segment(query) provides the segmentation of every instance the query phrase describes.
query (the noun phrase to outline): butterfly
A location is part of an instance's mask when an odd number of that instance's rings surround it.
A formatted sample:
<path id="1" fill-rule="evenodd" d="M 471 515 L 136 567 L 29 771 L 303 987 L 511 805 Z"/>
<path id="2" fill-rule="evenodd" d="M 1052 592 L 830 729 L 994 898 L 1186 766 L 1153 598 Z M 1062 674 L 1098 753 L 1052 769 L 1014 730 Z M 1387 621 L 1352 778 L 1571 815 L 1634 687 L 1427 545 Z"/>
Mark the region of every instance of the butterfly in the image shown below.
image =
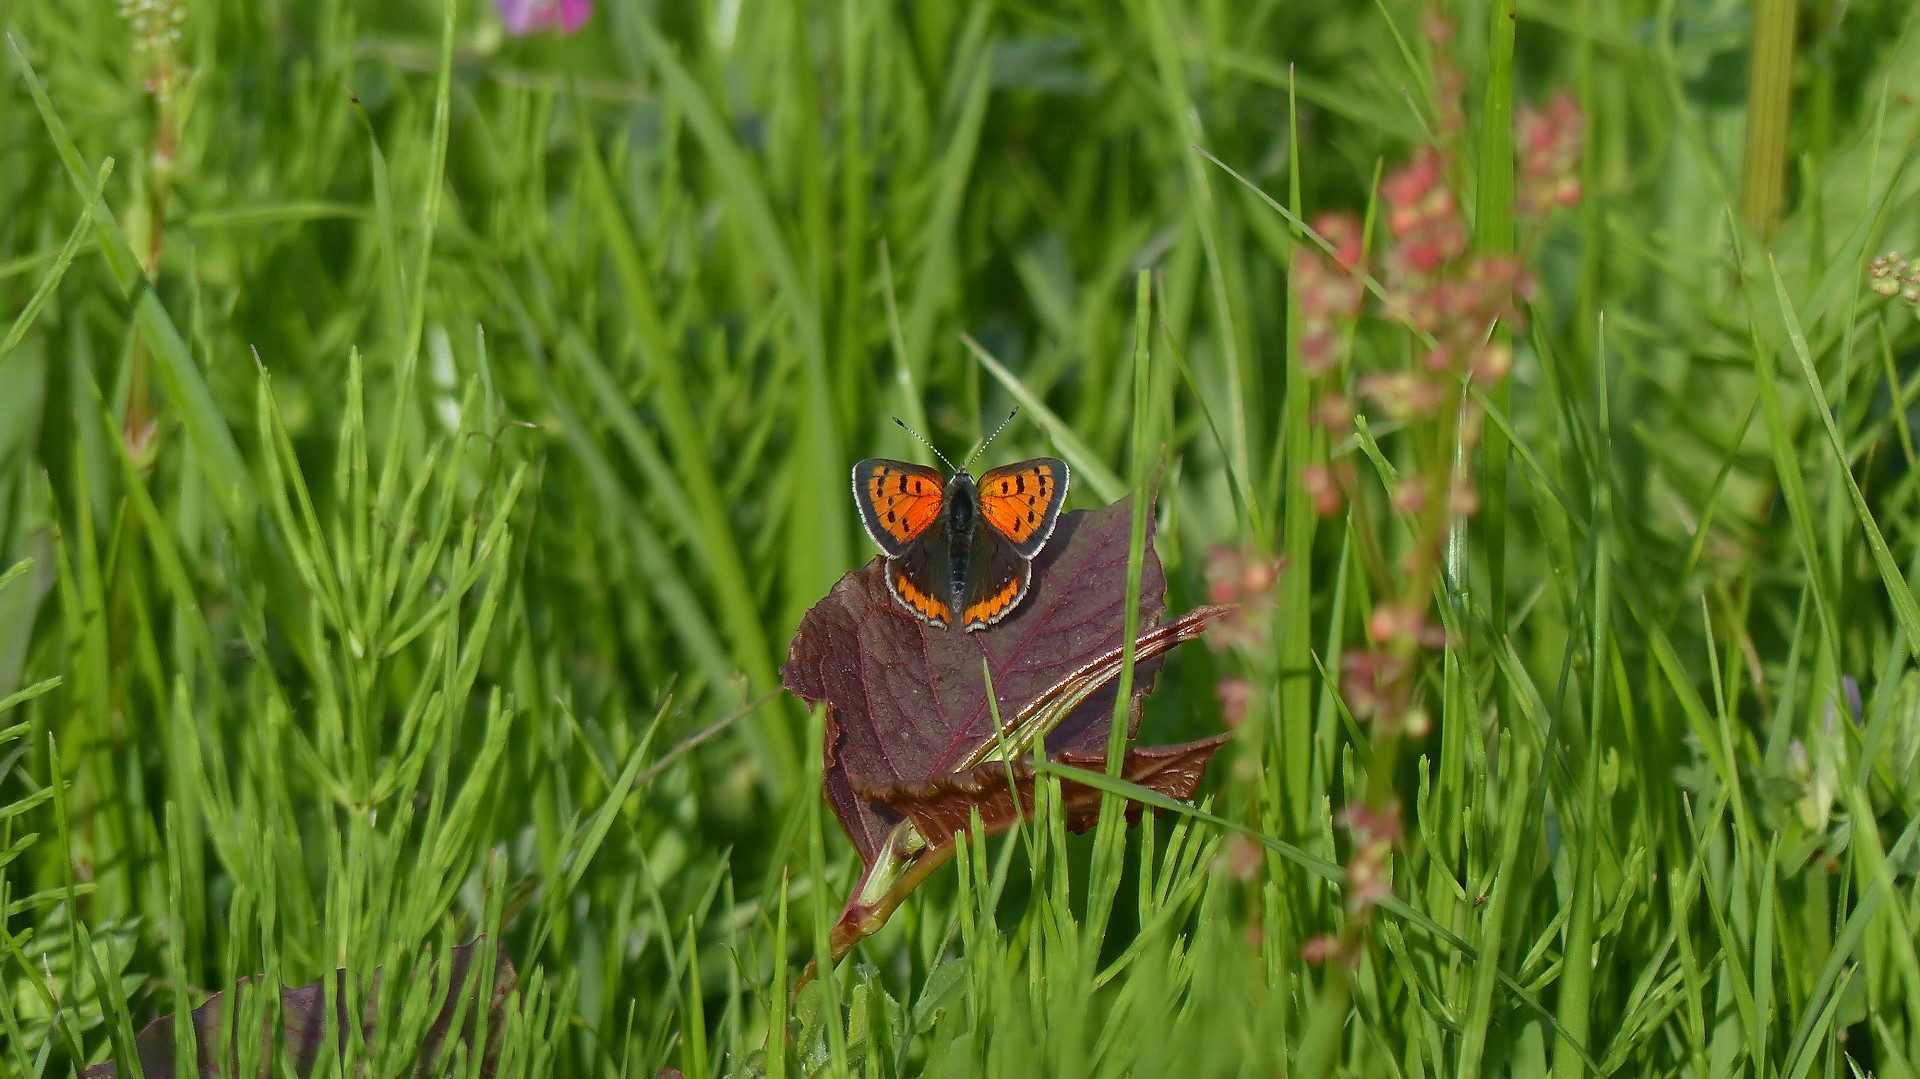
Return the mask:
<path id="1" fill-rule="evenodd" d="M 957 622 L 969 631 L 983 629 L 1002 620 L 1022 602 L 1030 587 L 1031 563 L 1052 535 L 1070 482 L 1067 464 L 1053 457 L 1039 457 L 987 470 L 976 482 L 966 467 L 956 468 L 934 449 L 951 471 L 950 478 L 931 467 L 891 459 L 869 458 L 853 466 L 853 493 L 866 530 L 886 557 L 885 576 L 891 594 L 908 610 L 938 628 Z M 968 459 L 969 464 L 992 439 L 992 435 Z"/>

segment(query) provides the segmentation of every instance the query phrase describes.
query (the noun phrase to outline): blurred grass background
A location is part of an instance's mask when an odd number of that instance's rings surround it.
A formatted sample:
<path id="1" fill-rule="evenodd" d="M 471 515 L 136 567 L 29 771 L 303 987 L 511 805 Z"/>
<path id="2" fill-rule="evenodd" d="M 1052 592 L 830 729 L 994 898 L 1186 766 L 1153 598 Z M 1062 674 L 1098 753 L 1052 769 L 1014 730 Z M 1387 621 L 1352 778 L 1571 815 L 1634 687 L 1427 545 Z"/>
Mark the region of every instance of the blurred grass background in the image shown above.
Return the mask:
<path id="1" fill-rule="evenodd" d="M 604 4 L 577 35 L 509 36 L 491 8 L 418 3 L 12 0 L 0 112 L 0 966 L 0 1069 L 55 1076 L 126 1050 L 134 1030 L 251 974 L 298 986 L 336 969 L 398 971 L 484 932 L 519 968 L 498 1067 L 507 1074 L 862 1075 L 1920 1075 L 1920 697 L 1914 435 L 1920 321 L 1861 287 L 1874 253 L 1919 245 L 1920 38 L 1905 0 L 1307 2 Z M 1123 495 L 1136 431 L 1165 434 L 1160 543 L 1175 611 L 1205 600 L 1210 549 L 1287 556 L 1265 656 L 1191 648 L 1158 679 L 1146 741 L 1219 731 L 1221 679 L 1252 685 L 1244 719 L 1203 794 L 1267 843 L 1192 816 L 1149 817 L 1118 864 L 1052 819 L 967 849 L 831 977 L 791 997 L 859 867 L 819 797 L 820 719 L 774 691 L 798 616 L 871 551 L 850 504 L 846 470 L 861 456 L 925 457 L 889 414 L 957 449 L 1022 403 L 995 456 L 1065 455 L 1080 507 Z M 1368 211 L 1381 174 L 1437 138 L 1454 152 L 1478 250 L 1519 252 L 1536 283 L 1486 449 L 1482 512 L 1456 529 L 1435 598 L 1452 637 L 1420 670 L 1433 732 L 1381 761 L 1330 679 L 1379 596 L 1361 555 L 1405 530 L 1310 512 L 1301 471 L 1368 447 L 1307 434 L 1286 268 L 1306 236 L 1281 212 Z M 1400 792 L 1408 826 L 1390 880 L 1406 911 L 1374 911 L 1352 975 L 1300 958 L 1309 940 L 1349 928 L 1340 890 L 1275 849 L 1346 861 L 1334 815 L 1373 780 Z M 1528 232 L 1513 227 L 1510 117 L 1564 88 L 1587 118 L 1581 202 Z M 425 1023 L 421 977 L 352 1055 L 397 1074 Z M 1134 405 L 1134 276 L 1153 271 L 1149 409 Z M 1408 333 L 1370 320 L 1354 347 L 1375 368 L 1411 361 Z M 1447 68 L 1463 77 L 1464 124 L 1446 129 Z M 1384 464 L 1418 464 L 1379 421 Z"/>

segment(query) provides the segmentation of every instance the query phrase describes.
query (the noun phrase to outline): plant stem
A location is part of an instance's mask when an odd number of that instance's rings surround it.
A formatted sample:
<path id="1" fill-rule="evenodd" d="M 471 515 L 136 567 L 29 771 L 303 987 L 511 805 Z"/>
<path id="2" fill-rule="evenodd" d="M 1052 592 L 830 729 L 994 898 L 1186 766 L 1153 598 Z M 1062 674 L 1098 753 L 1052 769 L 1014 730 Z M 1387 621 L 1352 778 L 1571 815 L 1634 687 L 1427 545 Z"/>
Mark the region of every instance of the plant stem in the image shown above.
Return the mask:
<path id="1" fill-rule="evenodd" d="M 1748 227 L 1763 241 L 1772 236 L 1784 208 L 1797 0 L 1757 0 L 1750 61 L 1744 158 L 1741 179 L 1741 213 Z"/>

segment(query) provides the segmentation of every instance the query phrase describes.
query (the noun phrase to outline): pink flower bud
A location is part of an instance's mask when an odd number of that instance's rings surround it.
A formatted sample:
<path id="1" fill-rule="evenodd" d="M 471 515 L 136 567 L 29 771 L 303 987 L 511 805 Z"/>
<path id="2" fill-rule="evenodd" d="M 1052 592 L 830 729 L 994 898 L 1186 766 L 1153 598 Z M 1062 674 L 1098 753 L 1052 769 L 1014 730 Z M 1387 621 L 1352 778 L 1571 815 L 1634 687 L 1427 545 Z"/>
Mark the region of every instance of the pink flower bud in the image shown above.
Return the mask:
<path id="1" fill-rule="evenodd" d="M 1252 687 L 1245 679 L 1235 678 L 1221 679 L 1216 685 L 1215 690 L 1221 705 L 1223 718 L 1229 727 L 1236 728 L 1245 720 L 1252 693 Z"/>
<path id="2" fill-rule="evenodd" d="M 1492 382 L 1505 377 L 1511 370 L 1513 358 L 1511 348 L 1499 343 L 1491 343 L 1477 351 L 1471 369 L 1474 378 L 1479 381 Z"/>
<path id="3" fill-rule="evenodd" d="M 1316 403 L 1312 412 L 1312 421 L 1331 435 L 1344 434 L 1352 425 L 1354 413 L 1352 403 L 1345 395 L 1335 392 L 1327 392 Z"/>
<path id="4" fill-rule="evenodd" d="M 1344 503 L 1344 496 L 1332 472 L 1326 465 L 1310 464 L 1303 469 L 1302 480 L 1316 513 L 1322 517 L 1330 517 L 1339 512 Z"/>
<path id="5" fill-rule="evenodd" d="M 1449 510 L 1456 517 L 1469 517 L 1478 512 L 1480 502 L 1476 486 L 1469 478 L 1459 478 L 1452 486 L 1449 498 Z"/>
<path id="6" fill-rule="evenodd" d="M 1569 206 L 1578 201 L 1581 193 L 1578 172 L 1586 120 L 1573 96 L 1563 90 L 1545 107 L 1523 106 L 1518 115 L 1516 145 L 1519 155 L 1516 197 L 1517 209 L 1524 216 L 1537 216 L 1557 206 Z"/>
<path id="7" fill-rule="evenodd" d="M 1352 803 L 1342 808 L 1336 815 L 1336 822 L 1349 831 L 1357 844 L 1366 845 L 1380 840 L 1390 844 L 1398 843 L 1403 833 L 1397 799 L 1378 810 L 1361 803 Z"/>
<path id="8" fill-rule="evenodd" d="M 1330 373 L 1338 363 L 1338 339 L 1331 329 L 1319 329 L 1314 332 L 1302 335 L 1300 343 L 1302 369 L 1309 377 L 1318 378 Z"/>
<path id="9" fill-rule="evenodd" d="M 1302 946 L 1299 954 L 1302 960 L 1310 964 L 1319 965 L 1342 959 L 1344 950 L 1338 940 L 1330 934 L 1320 934 L 1310 939 Z"/>
<path id="10" fill-rule="evenodd" d="M 1390 419 L 1403 420 L 1430 415 L 1438 408 L 1444 398 L 1444 387 L 1409 370 L 1368 376 L 1360 382 L 1360 392 L 1375 403 Z"/>
<path id="11" fill-rule="evenodd" d="M 1314 230 L 1333 248 L 1333 257 L 1335 264 L 1344 270 L 1352 270 L 1360 265 L 1363 251 L 1363 229 L 1358 219 L 1347 213 L 1324 213 L 1313 221 Z"/>
<path id="12" fill-rule="evenodd" d="M 1214 863 L 1216 867 L 1242 882 L 1251 881 L 1259 869 L 1262 858 L 1261 848 L 1243 835 L 1230 836 Z"/>
<path id="13" fill-rule="evenodd" d="M 1417 515 L 1425 509 L 1427 502 L 1427 484 L 1424 477 L 1415 476 L 1399 480 L 1392 493 L 1392 504 L 1397 511 L 1409 515 Z"/>
<path id="14" fill-rule="evenodd" d="M 1415 607 L 1390 604 L 1382 604 L 1371 612 L 1368 621 L 1369 635 L 1376 641 L 1384 643 L 1418 642 L 1424 633 L 1425 625 L 1424 612 Z"/>
<path id="15" fill-rule="evenodd" d="M 1872 291 L 1881 296 L 1891 298 L 1901 293 L 1904 278 L 1908 270 L 1908 262 L 1899 251 L 1893 250 L 1875 257 L 1869 264 L 1869 284 Z"/>

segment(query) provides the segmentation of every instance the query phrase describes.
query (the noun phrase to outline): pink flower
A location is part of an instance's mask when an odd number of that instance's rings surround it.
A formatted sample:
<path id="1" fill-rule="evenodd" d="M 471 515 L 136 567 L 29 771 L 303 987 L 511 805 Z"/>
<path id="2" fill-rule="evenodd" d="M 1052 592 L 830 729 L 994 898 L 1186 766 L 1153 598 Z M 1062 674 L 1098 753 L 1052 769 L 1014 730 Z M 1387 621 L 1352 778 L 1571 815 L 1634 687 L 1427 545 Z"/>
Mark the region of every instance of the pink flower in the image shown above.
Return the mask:
<path id="1" fill-rule="evenodd" d="M 1314 220 L 1314 228 L 1332 247 L 1335 262 L 1343 269 L 1352 270 L 1360 266 L 1363 252 L 1363 230 L 1360 221 L 1351 213 L 1324 213 Z"/>
<path id="2" fill-rule="evenodd" d="M 1340 342 L 1334 331 L 1313 327 L 1303 334 L 1300 344 L 1303 371 L 1310 377 L 1318 378 L 1332 372 L 1340 357 Z"/>
<path id="3" fill-rule="evenodd" d="M 1490 343 L 1477 350 L 1469 369 L 1474 378 L 1483 382 L 1491 382 L 1503 378 L 1511 371 L 1513 356 L 1511 348 L 1499 343 Z"/>
<path id="4" fill-rule="evenodd" d="M 1305 943 L 1300 950 L 1300 956 L 1305 962 L 1316 965 L 1338 962 L 1350 966 L 1355 965 L 1358 957 L 1356 948 L 1329 934 L 1320 934 Z"/>
<path id="5" fill-rule="evenodd" d="M 1387 643 L 1402 641 L 1420 643 L 1426 638 L 1427 628 L 1424 610 L 1413 604 L 1382 603 L 1371 612 L 1368 619 L 1368 631 L 1376 641 Z M 1424 488 L 1421 492 L 1421 501 L 1424 506 Z"/>
<path id="6" fill-rule="evenodd" d="M 1457 476 L 1451 487 L 1449 509 L 1457 517 L 1469 517 L 1477 513 L 1480 504 L 1477 486 L 1469 476 Z"/>
<path id="7" fill-rule="evenodd" d="M 1405 420 L 1430 416 L 1442 405 L 1446 388 L 1441 384 L 1408 371 L 1397 371 L 1381 374 L 1369 375 L 1362 379 L 1359 387 L 1361 394 L 1378 406 L 1392 420 Z"/>
<path id="8" fill-rule="evenodd" d="M 1330 373 L 1343 357 L 1343 328 L 1359 316 L 1364 297 L 1363 285 L 1353 276 L 1362 259 L 1362 229 L 1359 221 L 1350 214 L 1326 214 L 1315 221 L 1315 230 L 1333 247 L 1332 260 L 1317 250 L 1304 249 L 1296 254 L 1292 268 L 1292 287 L 1300 305 L 1302 362 L 1307 374 L 1316 378 Z"/>
<path id="9" fill-rule="evenodd" d="M 1357 719 L 1366 720 L 1395 709 L 1403 691 L 1400 682 L 1407 669 L 1406 661 L 1385 650 L 1348 651 L 1342 658 L 1343 673 L 1341 695 Z"/>
<path id="10" fill-rule="evenodd" d="M 1563 90 L 1545 107 L 1526 106 L 1521 109 L 1517 125 L 1517 147 L 1519 155 L 1518 210 L 1522 215 L 1537 216 L 1559 206 L 1571 206 L 1579 200 L 1581 193 L 1578 171 L 1586 121 L 1575 98 Z"/>
<path id="11" fill-rule="evenodd" d="M 1898 297 L 1910 307 L 1920 307 L 1920 260 L 1906 258 L 1897 249 L 1875 257 L 1869 264 L 1869 287 L 1878 295 L 1888 298 Z"/>
<path id="12" fill-rule="evenodd" d="M 1895 250 L 1876 256 L 1869 264 L 1870 289 L 1884 298 L 1891 298 L 1900 293 L 1909 262 L 1899 251 Z"/>
<path id="13" fill-rule="evenodd" d="M 1269 599 L 1284 564 L 1281 560 L 1263 558 L 1252 552 L 1242 553 L 1227 545 L 1219 544 L 1210 549 L 1208 557 L 1209 599 L 1216 604 L 1257 604 Z"/>
<path id="14" fill-rule="evenodd" d="M 1415 516 L 1424 511 L 1426 505 L 1427 487 L 1427 478 L 1423 476 L 1414 476 L 1400 479 L 1392 491 L 1392 504 L 1397 511 L 1406 515 Z"/>
<path id="15" fill-rule="evenodd" d="M 1316 402 L 1311 413 L 1312 421 L 1332 435 L 1342 435 L 1352 426 L 1354 415 L 1353 403 L 1345 396 L 1337 392 L 1329 391 Z"/>
<path id="16" fill-rule="evenodd" d="M 1226 545 L 1217 545 L 1209 553 L 1207 570 L 1209 599 L 1214 603 L 1234 607 L 1232 614 L 1209 639 L 1220 649 L 1237 646 L 1258 650 L 1264 649 L 1270 633 L 1276 585 L 1285 561 L 1261 557 L 1250 551 L 1244 554 Z M 1229 722 L 1236 725 L 1244 712 L 1249 691 L 1243 682 L 1234 688 L 1230 681 L 1221 683 L 1221 697 Z"/>
<path id="17" fill-rule="evenodd" d="M 1345 866 L 1348 878 L 1345 890 L 1344 905 L 1350 917 L 1365 918 L 1372 908 L 1392 895 L 1388 872 L 1392 853 L 1402 836 L 1398 799 L 1377 810 L 1361 805 L 1351 805 L 1342 810 L 1337 819 L 1349 832 L 1354 844 L 1351 855 Z"/>
<path id="18" fill-rule="evenodd" d="M 496 9 L 507 31 L 514 36 L 526 36 L 543 31 L 556 29 L 566 35 L 572 35 L 584 25 L 592 13 L 592 0 L 496 0 Z"/>
<path id="19" fill-rule="evenodd" d="M 1397 800 L 1379 810 L 1360 804 L 1348 805 L 1337 813 L 1336 822 L 1350 831 L 1357 845 L 1369 845 L 1376 842 L 1384 842 L 1391 846 L 1401 840 L 1403 829 Z"/>
<path id="20" fill-rule="evenodd" d="M 1252 685 L 1244 679 L 1236 678 L 1227 678 L 1217 682 L 1215 689 L 1222 708 L 1223 719 L 1229 727 L 1237 728 L 1244 722 L 1252 694 Z"/>
<path id="21" fill-rule="evenodd" d="M 1251 881 L 1259 870 L 1263 855 L 1261 848 L 1243 836 L 1236 835 L 1230 837 L 1215 861 L 1215 867 L 1243 882 Z"/>
<path id="22" fill-rule="evenodd" d="M 1388 229 L 1399 243 L 1393 257 L 1401 272 L 1414 275 L 1428 275 L 1465 253 L 1469 236 L 1456 199 L 1445 184 L 1444 157 L 1438 147 L 1426 146 L 1417 151 L 1412 161 L 1382 182 L 1381 194 L 1386 204 Z"/>
<path id="23" fill-rule="evenodd" d="M 1344 494 L 1339 476 L 1333 468 L 1319 464 L 1309 464 L 1303 471 L 1302 480 L 1315 511 L 1320 517 L 1329 517 L 1339 512 L 1344 504 Z"/>

